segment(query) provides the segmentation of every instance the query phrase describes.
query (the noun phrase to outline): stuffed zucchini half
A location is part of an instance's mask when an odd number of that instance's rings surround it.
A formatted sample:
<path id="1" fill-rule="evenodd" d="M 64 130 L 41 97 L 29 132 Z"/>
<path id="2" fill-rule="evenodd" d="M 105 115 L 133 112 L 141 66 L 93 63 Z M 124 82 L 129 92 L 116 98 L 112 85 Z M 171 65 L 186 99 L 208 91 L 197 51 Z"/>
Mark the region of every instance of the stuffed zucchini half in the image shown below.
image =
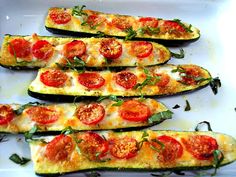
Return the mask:
<path id="1" fill-rule="evenodd" d="M 71 104 L 38 105 L 34 103 L 30 103 L 23 105 L 0 105 L 0 132 L 17 133 L 21 133 L 29 131 L 35 126 L 37 126 L 39 132 L 48 132 L 55 131 L 59 132 L 67 127 L 71 127 L 75 131 L 88 130 L 121 129 L 133 128 L 131 129 L 146 127 L 160 123 L 166 119 L 170 119 L 172 116 L 172 112 L 170 111 L 162 104 L 153 99 L 124 99 L 114 100 L 106 99 L 99 102 L 83 102 Z"/>
<path id="2" fill-rule="evenodd" d="M 62 8 L 54 7 L 49 9 L 48 14 L 45 21 L 45 25 L 46 29 L 53 33 L 61 34 L 74 35 L 81 35 L 88 36 L 101 35 L 120 37 L 128 39 L 141 39 L 150 40 L 168 43 L 179 42 L 193 41 L 197 40 L 200 36 L 200 30 L 190 24 L 185 23 L 178 19 L 170 20 L 166 20 L 158 18 L 150 17 L 146 17 L 134 16 L 115 14 L 110 14 L 91 10 L 87 10 L 82 9 L 86 6 L 76 6 L 73 8 Z"/>
<path id="3" fill-rule="evenodd" d="M 165 47 L 157 43 L 144 41 L 126 41 L 121 39 L 109 38 L 70 38 L 38 36 L 36 33 L 30 36 L 5 35 L 5 37 L 2 46 L 0 64 L 5 67 L 16 69 L 30 68 L 53 67 L 61 66 L 62 67 L 107 67 L 130 66 L 146 66 L 162 64 L 167 62 L 171 56 L 170 51 Z"/>
<path id="4" fill-rule="evenodd" d="M 218 167 L 231 163 L 236 160 L 236 141 L 233 137 L 223 134 L 212 132 L 188 132 L 166 131 L 156 131 L 146 130 L 148 131 L 112 132 L 111 131 L 98 133 L 92 132 L 83 132 L 75 134 L 63 134 L 53 137 L 43 137 L 43 140 L 35 140 L 30 142 L 31 156 L 34 166 L 35 174 L 46 176 L 44 175 L 62 174 L 70 172 L 89 170 L 117 170 L 121 171 L 130 170 L 146 171 L 181 170 L 197 170 Z"/>
<path id="5" fill-rule="evenodd" d="M 108 70 L 100 71 L 86 71 L 82 73 L 73 70 L 67 70 L 67 71 L 49 68 L 42 68 L 40 69 L 36 78 L 30 85 L 28 89 L 28 94 L 39 99 L 52 100 L 56 100 L 58 101 L 67 99 L 72 101 L 74 97 L 87 96 L 94 96 L 94 97 L 115 95 L 118 96 L 151 96 L 155 95 L 157 96 L 172 95 L 194 90 L 201 88 L 208 85 L 212 78 L 208 71 L 203 68 L 196 65 L 162 65 L 164 66 L 159 66 L 144 68 L 139 67 L 131 68 L 117 72 Z"/>

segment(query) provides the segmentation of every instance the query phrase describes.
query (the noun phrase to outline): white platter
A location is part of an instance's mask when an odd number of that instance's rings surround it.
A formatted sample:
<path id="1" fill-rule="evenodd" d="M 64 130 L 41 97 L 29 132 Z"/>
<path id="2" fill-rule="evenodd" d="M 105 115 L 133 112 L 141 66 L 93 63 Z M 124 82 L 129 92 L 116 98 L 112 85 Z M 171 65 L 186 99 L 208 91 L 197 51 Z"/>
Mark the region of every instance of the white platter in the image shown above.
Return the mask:
<path id="1" fill-rule="evenodd" d="M 236 130 L 235 126 L 236 120 L 236 86 L 235 77 L 236 75 L 235 48 L 234 44 L 236 39 L 231 35 L 235 33 L 236 1 L 231 0 L 191 0 L 180 0 L 176 1 L 172 0 L 118 0 L 114 1 L 104 0 L 85 0 L 81 2 L 74 0 L 36 0 L 0 0 L 0 44 L 5 34 L 14 34 L 29 35 L 35 32 L 41 35 L 51 35 L 44 27 L 44 18 L 49 7 L 54 6 L 69 7 L 79 4 L 85 4 L 88 8 L 100 11 L 115 13 L 135 15 L 160 17 L 166 19 L 171 19 L 178 18 L 190 23 L 200 28 L 201 32 L 201 38 L 196 42 L 183 47 L 186 53 L 186 57 L 182 60 L 172 59 L 170 63 L 178 64 L 189 63 L 197 64 L 206 68 L 211 72 L 213 76 L 219 76 L 222 83 L 222 87 L 217 95 L 214 95 L 209 87 L 186 95 L 163 98 L 159 99 L 171 109 L 175 104 L 179 104 L 181 108 L 174 110 L 174 116 L 172 120 L 169 120 L 153 128 L 154 129 L 193 130 L 196 124 L 201 121 L 206 120 L 210 122 L 214 131 L 225 133 L 231 135 L 236 138 Z M 27 95 L 27 87 L 31 81 L 35 76 L 36 72 L 28 71 L 11 71 L 0 67 L 0 103 L 24 103 L 35 100 Z M 6 138 L 10 140 L 0 144 L 0 176 L 22 176 L 27 177 L 34 176 L 33 166 L 32 161 L 23 167 L 17 165 L 11 162 L 8 158 L 13 153 L 17 153 L 22 156 L 26 157 L 30 157 L 30 152 L 27 144 L 21 136 L 10 135 Z M 236 162 L 220 169 L 218 175 L 222 177 L 228 176 L 233 177 L 236 173 Z M 150 173 L 141 173 L 101 172 L 102 176 L 150 176 Z M 192 108 L 189 112 L 184 112 L 185 102 L 186 98 L 189 101 Z M 85 176 L 84 172 L 67 175 L 68 176 Z M 189 173 L 185 176 L 196 176 L 196 173 Z M 175 51 L 178 49 L 171 48 Z"/>

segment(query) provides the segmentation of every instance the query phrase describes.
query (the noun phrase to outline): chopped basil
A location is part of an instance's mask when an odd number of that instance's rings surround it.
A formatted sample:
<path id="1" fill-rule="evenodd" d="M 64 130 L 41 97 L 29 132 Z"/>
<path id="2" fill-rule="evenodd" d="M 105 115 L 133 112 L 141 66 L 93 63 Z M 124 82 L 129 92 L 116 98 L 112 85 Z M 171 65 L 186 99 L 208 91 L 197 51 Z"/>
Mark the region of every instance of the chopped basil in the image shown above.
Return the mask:
<path id="1" fill-rule="evenodd" d="M 183 73 L 187 72 L 185 70 L 185 69 L 178 65 L 176 69 L 171 70 L 172 73 L 178 72 Z"/>
<path id="2" fill-rule="evenodd" d="M 121 106 L 122 105 L 124 101 L 123 100 L 119 100 L 115 103 L 111 105 L 114 106 Z"/>
<path id="3" fill-rule="evenodd" d="M 0 135 L 0 143 L 5 142 L 9 141 L 8 140 L 6 137 L 8 136 L 4 135 Z"/>
<path id="4" fill-rule="evenodd" d="M 71 62 L 67 59 L 66 60 L 66 64 L 64 65 L 60 65 L 62 64 L 56 63 L 56 64 L 59 68 L 63 70 L 70 69 L 71 69 L 80 73 L 83 73 L 85 70 L 85 65 L 86 65 L 84 61 L 78 57 L 75 56 L 73 59 L 74 59 L 74 62 L 73 63 Z M 82 66 L 82 69 L 78 69 L 78 67 L 81 68 Z"/>
<path id="5" fill-rule="evenodd" d="M 125 30 L 125 31 L 127 34 L 125 38 L 125 40 L 130 40 L 134 38 L 135 36 L 136 38 L 137 33 L 134 29 L 133 31 L 133 27 L 131 27 Z"/>
<path id="6" fill-rule="evenodd" d="M 9 157 L 10 160 L 17 164 L 22 165 L 23 165 L 29 162 L 31 160 L 29 158 L 21 157 L 15 153 L 13 154 Z"/>
<path id="7" fill-rule="evenodd" d="M 44 103 L 34 102 L 30 102 L 26 104 L 19 106 L 21 107 L 16 110 L 14 110 L 14 113 L 17 115 L 23 114 L 22 113 L 27 107 L 41 105 L 46 105 Z"/>
<path id="8" fill-rule="evenodd" d="M 97 102 L 101 102 L 103 100 L 108 98 L 109 99 L 116 102 L 117 103 L 112 104 L 112 106 L 121 106 L 122 105 L 124 101 L 121 99 L 117 98 L 117 96 L 113 95 L 109 95 L 111 96 L 102 96 L 97 99 Z"/>
<path id="9" fill-rule="evenodd" d="M 160 141 L 156 139 L 152 139 L 151 141 L 156 143 L 160 145 L 162 147 L 159 149 L 152 145 L 150 147 L 154 150 L 158 152 L 162 151 L 165 147 L 165 145 Z"/>
<path id="10" fill-rule="evenodd" d="M 171 119 L 172 117 L 173 112 L 172 112 L 169 110 L 165 111 L 163 111 L 159 113 L 154 114 L 148 119 L 148 123 L 151 124 L 155 123 L 156 122 L 160 122 L 166 119 Z"/>
<path id="11" fill-rule="evenodd" d="M 84 16 L 82 15 L 87 16 L 89 15 L 83 11 L 83 8 L 87 7 L 84 5 L 80 6 L 82 7 L 78 6 L 74 6 L 72 10 L 72 16 Z"/>
<path id="12" fill-rule="evenodd" d="M 215 169 L 213 174 L 211 174 L 211 176 L 215 176 L 217 172 L 217 170 L 220 166 L 222 162 L 224 159 L 224 153 L 223 155 L 222 151 L 218 150 L 214 150 L 213 153 L 214 160 L 213 161 L 213 166 Z"/>
<path id="13" fill-rule="evenodd" d="M 218 93 L 218 88 L 222 87 L 221 86 L 221 82 L 219 78 L 220 77 L 215 77 L 217 78 L 212 78 L 210 82 L 210 86 L 212 90 L 215 95 Z"/>
<path id="14" fill-rule="evenodd" d="M 188 100 L 186 100 L 186 106 L 184 110 L 185 111 L 190 111 L 191 109 L 191 108 L 190 104 Z"/>
<path id="15" fill-rule="evenodd" d="M 101 37 L 105 37 L 105 33 L 104 33 L 100 31 L 99 32 L 98 30 L 97 35 L 96 37 L 101 38 Z"/>
<path id="16" fill-rule="evenodd" d="M 33 140 L 33 135 L 37 132 L 38 128 L 35 124 L 29 131 L 24 133 L 25 141 L 28 142 Z"/>
<path id="17" fill-rule="evenodd" d="M 173 108 L 172 106 L 172 109 L 176 109 L 180 108 L 180 105 L 176 104 Z"/>
<path id="18" fill-rule="evenodd" d="M 181 48 L 179 49 L 180 51 L 179 55 L 178 53 L 171 52 L 171 56 L 175 58 L 180 59 L 184 58 L 185 56 L 184 50 Z"/>
<path id="19" fill-rule="evenodd" d="M 208 129 L 208 131 L 212 131 L 212 129 L 210 123 L 207 121 L 203 121 L 199 123 L 198 123 L 196 127 L 195 126 L 195 131 L 199 131 L 199 126 L 202 124 L 206 124 Z"/>
<path id="20" fill-rule="evenodd" d="M 190 33 L 194 32 L 191 30 L 192 26 L 191 24 L 187 27 L 186 25 L 181 22 L 181 20 L 177 19 L 173 19 L 174 22 L 176 22 L 186 30 L 186 31 Z"/>
<path id="21" fill-rule="evenodd" d="M 144 142 L 147 142 L 148 141 L 147 137 L 150 135 L 145 131 L 144 131 L 141 138 L 143 139 L 139 142 L 138 143 L 138 149 L 142 149 L 141 148 Z"/>
<path id="22" fill-rule="evenodd" d="M 61 131 L 61 134 L 65 134 L 66 135 L 75 133 L 74 132 L 74 131 L 70 126 L 65 128 Z"/>
<path id="23" fill-rule="evenodd" d="M 142 35 L 144 35 L 144 33 L 153 34 L 158 34 L 160 32 L 160 28 L 159 27 L 155 28 L 147 26 L 146 27 L 142 27 L 138 29 L 138 32 Z"/>

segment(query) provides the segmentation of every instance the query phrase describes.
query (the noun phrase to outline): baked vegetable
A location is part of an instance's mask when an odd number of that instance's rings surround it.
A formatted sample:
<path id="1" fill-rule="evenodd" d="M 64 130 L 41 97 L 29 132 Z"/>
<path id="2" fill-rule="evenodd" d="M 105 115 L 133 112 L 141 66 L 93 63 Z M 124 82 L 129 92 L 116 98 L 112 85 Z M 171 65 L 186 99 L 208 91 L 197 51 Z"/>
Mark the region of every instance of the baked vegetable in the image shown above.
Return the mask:
<path id="1" fill-rule="evenodd" d="M 177 170 L 188 170 L 214 168 L 231 163 L 236 160 L 236 141 L 233 137 L 223 134 L 212 132 L 189 132 L 167 131 L 154 131 L 148 130 L 145 132 L 141 131 L 119 132 L 86 132 L 74 134 L 62 134 L 55 137 L 43 137 L 43 141 L 37 140 L 30 142 L 31 156 L 34 166 L 35 174 L 42 175 L 63 174 L 65 173 L 86 170 L 101 170 L 105 169 L 114 170 L 150 171 Z"/>
<path id="2" fill-rule="evenodd" d="M 89 102 L 84 101 L 79 103 L 69 104 L 63 104 L 41 105 L 34 103 L 30 103 L 23 105 L 18 105 L 14 104 L 10 105 L 6 105 L 0 104 L 0 132 L 17 133 L 21 133 L 29 131 L 36 125 L 38 131 L 43 132 L 61 131 L 67 127 L 71 127 L 74 131 L 89 130 L 120 129 L 133 128 L 133 129 L 145 127 L 160 123 L 166 119 L 170 119 L 173 113 L 170 111 L 162 104 L 153 99 L 124 99 L 126 100 L 118 99 L 114 97 L 110 98 L 117 101 L 113 101 L 109 99 L 102 100 L 101 102 Z"/>
<path id="3" fill-rule="evenodd" d="M 107 67 L 130 66 L 146 66 L 162 64 L 167 62 L 171 56 L 170 51 L 165 47 L 157 43 L 144 41 L 125 41 L 120 39 L 110 38 L 70 38 L 38 36 L 36 33 L 31 36 L 19 36 L 5 35 L 1 51 L 0 66 L 16 69 L 50 67 L 56 67 L 58 66 L 71 68 L 72 67 Z"/>
<path id="4" fill-rule="evenodd" d="M 54 100 L 62 100 L 66 99 L 71 100 L 76 97 L 85 96 L 95 96 L 95 97 L 112 95 L 121 96 L 139 96 L 144 95 L 149 96 L 158 95 L 156 96 L 172 95 L 195 90 L 207 86 L 212 79 L 208 71 L 196 65 L 164 65 L 162 66 L 158 66 L 146 68 L 137 67 L 135 68 L 130 68 L 118 72 L 106 70 L 104 71 L 87 71 L 80 73 L 72 70 L 68 71 L 46 68 L 40 69 L 36 78 L 30 85 L 28 89 L 28 94 L 39 99 Z"/>
<path id="5" fill-rule="evenodd" d="M 200 36 L 200 31 L 196 28 L 189 24 L 181 22 L 179 19 L 169 20 L 164 20 L 159 18 L 149 17 L 138 17 L 126 15 L 114 14 L 110 14 L 91 10 L 83 9 L 85 6 L 76 6 L 73 8 L 62 8 L 54 7 L 49 9 L 48 14 L 45 21 L 45 26 L 47 30 L 53 33 L 60 34 L 74 35 L 81 36 L 89 36 L 102 35 L 119 37 L 129 39 L 139 39 L 152 40 L 162 42 L 169 42 L 170 45 L 174 42 L 180 42 L 193 41 L 197 40 Z"/>

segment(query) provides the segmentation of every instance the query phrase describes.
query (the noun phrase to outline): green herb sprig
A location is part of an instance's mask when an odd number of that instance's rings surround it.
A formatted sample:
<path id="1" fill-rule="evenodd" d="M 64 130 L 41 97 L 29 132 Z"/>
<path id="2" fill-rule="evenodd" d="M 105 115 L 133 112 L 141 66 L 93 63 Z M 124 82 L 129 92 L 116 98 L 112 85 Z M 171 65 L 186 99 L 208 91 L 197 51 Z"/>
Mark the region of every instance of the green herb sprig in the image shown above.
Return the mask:
<path id="1" fill-rule="evenodd" d="M 30 161 L 30 159 L 29 158 L 21 157 L 17 154 L 15 153 L 13 154 L 8 158 L 15 163 L 20 165 L 24 165 Z"/>
<path id="2" fill-rule="evenodd" d="M 187 27 L 186 25 L 182 23 L 180 19 L 173 19 L 174 22 L 176 22 L 186 30 L 186 31 L 190 33 L 194 32 L 191 30 L 192 26 L 191 24 Z"/>
<path id="3" fill-rule="evenodd" d="M 214 171 L 211 175 L 211 176 L 215 176 L 217 174 L 217 170 L 220 166 L 224 159 L 224 153 L 223 155 L 222 151 L 218 150 L 214 150 L 213 153 L 213 158 L 214 158 L 213 162 L 213 166 L 215 170 Z"/>
<path id="4" fill-rule="evenodd" d="M 111 96 L 102 96 L 97 99 L 97 102 L 100 102 L 105 99 L 109 99 L 116 102 L 117 103 L 112 104 L 112 106 L 121 106 L 123 104 L 124 100 L 122 99 L 117 98 L 117 96 L 113 95 L 109 95 Z"/>
<path id="5" fill-rule="evenodd" d="M 166 119 L 171 119 L 173 114 L 174 113 L 169 110 L 166 111 L 163 111 L 159 113 L 157 113 L 153 115 L 148 119 L 148 123 L 151 124 L 155 123 L 156 122 L 161 122 Z"/>
<path id="6" fill-rule="evenodd" d="M 56 63 L 56 64 L 59 68 L 63 70 L 70 69 L 80 73 L 83 73 L 85 71 L 85 67 L 86 63 L 81 59 L 80 58 L 75 56 L 74 59 L 73 57 L 74 62 L 70 62 L 67 58 L 66 60 L 66 64 L 64 65 L 59 64 L 61 63 Z"/>
<path id="7" fill-rule="evenodd" d="M 82 15 L 87 16 L 89 15 L 82 10 L 87 6 L 83 5 L 81 6 L 74 6 L 72 10 L 72 16 L 84 16 Z"/>
<path id="8" fill-rule="evenodd" d="M 180 53 L 177 53 L 171 52 L 171 56 L 178 59 L 181 59 L 185 57 L 185 53 L 183 49 L 182 48 L 178 49 L 180 50 Z"/>
<path id="9" fill-rule="evenodd" d="M 137 32 L 134 30 L 133 29 L 132 25 L 131 27 L 124 30 L 127 34 L 125 37 L 125 40 L 130 40 L 134 38 L 135 36 L 136 38 Z"/>

